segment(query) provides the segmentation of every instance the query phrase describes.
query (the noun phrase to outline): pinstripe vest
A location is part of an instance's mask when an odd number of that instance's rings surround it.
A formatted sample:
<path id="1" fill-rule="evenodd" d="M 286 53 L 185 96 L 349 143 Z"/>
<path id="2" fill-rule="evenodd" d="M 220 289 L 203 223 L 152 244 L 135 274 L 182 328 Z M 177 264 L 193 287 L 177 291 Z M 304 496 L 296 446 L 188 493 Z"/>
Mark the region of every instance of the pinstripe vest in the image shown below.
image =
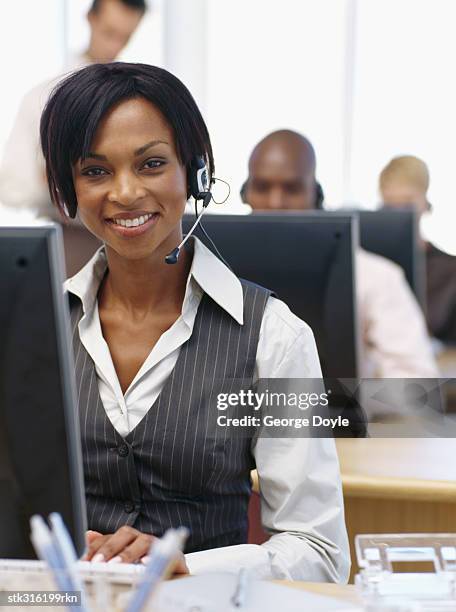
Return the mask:
<path id="1" fill-rule="evenodd" d="M 89 528 L 110 534 L 126 523 L 144 532 L 161 536 L 167 528 L 183 525 L 191 529 L 186 552 L 244 543 L 247 538 L 247 507 L 251 491 L 250 470 L 255 466 L 251 450 L 251 437 L 232 437 L 226 428 L 217 427 L 216 395 L 224 384 L 233 393 L 252 385 L 261 322 L 270 291 L 241 280 L 244 299 L 244 324 L 240 325 L 205 293 L 200 303 L 191 337 L 181 348 L 175 367 L 157 399 L 139 424 L 124 439 L 116 430 L 107 416 L 100 398 L 94 363 L 79 339 L 78 323 L 83 313 L 80 299 L 70 293 L 70 298 L 88 517 Z"/>

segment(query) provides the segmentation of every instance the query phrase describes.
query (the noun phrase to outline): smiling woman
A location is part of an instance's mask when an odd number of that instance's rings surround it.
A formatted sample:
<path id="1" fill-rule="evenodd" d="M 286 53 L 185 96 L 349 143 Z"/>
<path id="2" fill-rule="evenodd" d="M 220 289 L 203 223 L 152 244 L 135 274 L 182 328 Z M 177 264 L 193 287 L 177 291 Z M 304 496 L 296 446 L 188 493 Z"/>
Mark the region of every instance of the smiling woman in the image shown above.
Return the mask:
<path id="1" fill-rule="evenodd" d="M 169 72 L 147 65 L 125 64 L 93 65 L 71 75 L 54 90 L 41 119 L 41 136 L 51 196 L 62 212 L 78 217 L 104 244 L 91 261 L 67 283 L 72 317 L 89 527 L 89 560 L 132 563 L 146 555 L 155 536 L 161 536 L 168 527 L 184 525 L 191 531 L 186 550 L 197 554 L 186 558 L 191 570 L 205 566 L 215 569 L 235 569 L 241 562 L 261 575 L 316 580 L 347 580 L 349 563 L 338 464 L 333 440 L 303 438 L 277 439 L 262 436 L 261 427 L 240 436 L 217 424 L 216 394 L 227 386 L 232 394 L 254 386 L 259 378 L 293 378 L 322 376 L 312 330 L 266 289 L 239 279 L 196 238 L 187 242 L 176 265 L 166 266 L 165 257 L 182 239 L 181 221 L 188 195 L 194 192 L 192 172 L 202 158 L 211 180 L 214 166 L 209 136 L 204 121 L 189 91 Z M 251 490 L 250 471 L 256 466 L 263 498 L 263 526 L 274 534 L 263 546 L 247 545 L 247 509 Z M 187 572 L 184 559 L 176 571 Z"/>
<path id="2" fill-rule="evenodd" d="M 147 257 L 151 253 L 159 254 L 172 250 L 181 239 L 180 220 L 183 214 L 187 195 L 186 171 L 177 154 L 173 132 L 160 111 L 143 97 L 118 102 L 106 114 L 100 122 L 87 157 L 78 160 L 73 166 L 73 179 L 80 218 L 90 231 L 107 244 L 108 248 L 131 259 Z M 148 135 L 156 135 L 153 140 L 147 141 Z M 137 238 L 130 243 L 125 238 Z"/>

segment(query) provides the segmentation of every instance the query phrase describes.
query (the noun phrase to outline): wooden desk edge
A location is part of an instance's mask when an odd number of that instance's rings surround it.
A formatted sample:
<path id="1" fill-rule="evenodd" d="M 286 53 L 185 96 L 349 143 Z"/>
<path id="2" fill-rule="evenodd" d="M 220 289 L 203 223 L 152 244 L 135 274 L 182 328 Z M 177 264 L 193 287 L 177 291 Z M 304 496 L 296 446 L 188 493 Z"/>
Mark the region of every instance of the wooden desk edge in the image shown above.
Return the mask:
<path id="1" fill-rule="evenodd" d="M 293 588 L 301 589 L 318 595 L 334 598 L 351 604 L 360 606 L 362 602 L 360 597 L 358 594 L 354 585 L 346 585 L 330 583 L 314 583 L 299 581 L 274 581 L 274 582 Z"/>
<path id="2" fill-rule="evenodd" d="M 456 482 L 431 480 L 424 480 L 408 478 L 395 478 L 341 473 L 344 497 L 382 498 L 436 502 L 456 503 Z M 254 493 L 259 493 L 258 475 L 255 469 L 251 472 L 252 482 L 252 489 Z"/>
<path id="3" fill-rule="evenodd" d="M 389 478 L 378 476 L 370 476 L 342 473 L 342 480 L 344 497 L 382 498 L 436 502 L 456 503 L 456 482 L 431 480 L 423 480 L 408 478 Z"/>

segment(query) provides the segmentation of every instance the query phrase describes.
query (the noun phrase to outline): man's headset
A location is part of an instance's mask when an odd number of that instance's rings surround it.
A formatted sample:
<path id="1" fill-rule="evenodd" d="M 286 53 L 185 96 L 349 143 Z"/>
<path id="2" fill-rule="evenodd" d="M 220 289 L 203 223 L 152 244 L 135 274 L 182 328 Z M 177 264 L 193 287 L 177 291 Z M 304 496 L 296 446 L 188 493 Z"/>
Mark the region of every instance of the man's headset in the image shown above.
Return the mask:
<path id="1" fill-rule="evenodd" d="M 323 209 L 324 197 L 324 193 L 320 183 L 316 181 L 315 184 L 315 208 L 321 210 Z M 241 187 L 240 192 L 241 199 L 244 204 L 249 204 L 247 198 L 247 194 L 248 180 L 246 180 Z"/>
<path id="2" fill-rule="evenodd" d="M 325 207 L 323 207 L 324 201 L 324 192 L 320 183 L 316 181 L 315 186 L 315 202 L 316 208 L 321 210 Z"/>

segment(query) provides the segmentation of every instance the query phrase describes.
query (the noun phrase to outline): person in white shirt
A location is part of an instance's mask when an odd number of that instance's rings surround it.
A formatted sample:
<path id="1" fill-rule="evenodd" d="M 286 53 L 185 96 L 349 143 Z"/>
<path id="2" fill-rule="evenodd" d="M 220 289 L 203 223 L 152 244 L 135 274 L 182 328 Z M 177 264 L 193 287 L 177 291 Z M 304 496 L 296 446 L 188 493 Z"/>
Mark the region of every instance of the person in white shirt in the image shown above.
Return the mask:
<path id="1" fill-rule="evenodd" d="M 438 378 L 438 373 L 423 315 L 401 269 L 394 262 L 358 248 L 356 255 L 356 288 L 362 339 L 361 368 L 361 378 L 389 378 L 400 377 L 421 378 Z M 249 176 L 241 190 L 241 198 L 255 210 L 311 210 L 323 207 L 323 191 L 316 179 L 316 158 L 313 146 L 302 134 L 289 130 L 279 130 L 268 135 L 256 145 L 249 159 Z"/>
<path id="2" fill-rule="evenodd" d="M 147 65 L 119 63 L 89 66 L 71 75 L 55 89 L 41 119 L 41 138 L 52 200 L 63 213 L 78 217 L 104 244 L 91 261 L 67 283 L 71 308 L 90 537 L 87 558 L 94 561 L 133 562 L 142 558 L 167 527 L 184 525 L 190 528 L 189 544 L 178 571 L 237 570 L 239 566 L 249 567 L 256 576 L 321 581 L 347 581 L 350 566 L 338 461 L 333 438 L 265 437 L 260 427 L 246 437 L 213 424 L 216 406 L 210 401 L 219 382 L 235 389 L 241 378 L 253 385 L 264 378 L 322 378 L 312 330 L 267 290 L 242 281 L 196 239 L 189 240 L 173 266 L 164 262 L 182 240 L 181 220 L 189 195 L 206 199 L 214 168 L 211 144 L 205 123 L 190 93 L 178 79 L 165 70 Z M 257 467 L 264 525 L 272 536 L 263 546 L 246 544 L 248 499 L 251 491 L 250 470 Z"/>
<path id="3" fill-rule="evenodd" d="M 62 74 L 39 84 L 26 93 L 19 107 L 15 121 L 5 146 L 0 167 L 0 205 L 15 209 L 26 209 L 32 211 L 38 216 L 55 218 L 55 210 L 50 201 L 45 176 L 44 162 L 39 145 L 39 123 L 42 111 L 51 91 L 62 76 Z M 99 62 L 112 62 L 126 45 L 137 28 L 146 10 L 145 0 L 94 0 L 87 15 L 90 32 L 88 48 L 82 53 L 71 58 L 63 70 L 63 74 L 68 73 L 90 63 Z"/>

